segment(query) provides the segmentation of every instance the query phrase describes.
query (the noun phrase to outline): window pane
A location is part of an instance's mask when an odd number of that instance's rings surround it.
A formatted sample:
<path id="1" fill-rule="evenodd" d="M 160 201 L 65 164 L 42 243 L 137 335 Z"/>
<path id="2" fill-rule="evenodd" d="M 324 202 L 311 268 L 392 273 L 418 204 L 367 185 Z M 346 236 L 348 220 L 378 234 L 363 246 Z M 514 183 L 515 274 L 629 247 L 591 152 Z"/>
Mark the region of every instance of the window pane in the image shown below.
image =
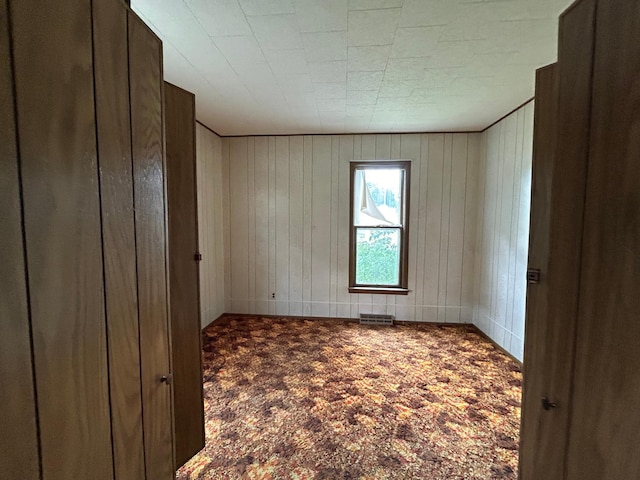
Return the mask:
<path id="1" fill-rule="evenodd" d="M 378 228 L 356 228 L 356 285 L 376 285 L 399 286 L 400 244 L 400 229 Z"/>
<path id="2" fill-rule="evenodd" d="M 404 170 L 397 168 L 363 168 L 355 170 L 354 189 L 354 225 L 361 226 L 400 225 L 402 213 L 402 191 Z"/>

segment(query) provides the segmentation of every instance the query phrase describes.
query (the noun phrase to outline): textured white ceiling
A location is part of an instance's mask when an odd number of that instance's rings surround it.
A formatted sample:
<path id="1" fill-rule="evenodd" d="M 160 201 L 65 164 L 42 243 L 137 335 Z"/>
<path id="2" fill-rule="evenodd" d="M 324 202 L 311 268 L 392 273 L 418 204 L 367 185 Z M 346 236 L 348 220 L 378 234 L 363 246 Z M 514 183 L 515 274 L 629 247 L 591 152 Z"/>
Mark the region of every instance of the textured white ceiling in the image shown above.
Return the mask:
<path id="1" fill-rule="evenodd" d="M 556 60 L 557 17 L 572 0 L 132 0 L 132 7 L 164 41 L 165 79 L 196 94 L 197 119 L 222 135 L 439 131 L 473 131 L 482 129 L 534 95 L 534 69 Z"/>

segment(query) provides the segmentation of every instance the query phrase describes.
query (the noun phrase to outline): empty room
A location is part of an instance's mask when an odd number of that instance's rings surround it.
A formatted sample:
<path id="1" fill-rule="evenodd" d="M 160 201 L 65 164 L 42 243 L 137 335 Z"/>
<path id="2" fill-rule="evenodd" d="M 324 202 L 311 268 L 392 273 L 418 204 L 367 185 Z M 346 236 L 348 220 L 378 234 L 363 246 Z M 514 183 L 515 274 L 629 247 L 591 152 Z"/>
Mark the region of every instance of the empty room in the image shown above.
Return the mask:
<path id="1" fill-rule="evenodd" d="M 640 277 L 640 2 L 627 0 L 0 0 L 0 378 L 0 480 L 410 479 L 449 480 L 615 480 L 640 478 L 640 375 L 640 307 L 636 299 Z"/>

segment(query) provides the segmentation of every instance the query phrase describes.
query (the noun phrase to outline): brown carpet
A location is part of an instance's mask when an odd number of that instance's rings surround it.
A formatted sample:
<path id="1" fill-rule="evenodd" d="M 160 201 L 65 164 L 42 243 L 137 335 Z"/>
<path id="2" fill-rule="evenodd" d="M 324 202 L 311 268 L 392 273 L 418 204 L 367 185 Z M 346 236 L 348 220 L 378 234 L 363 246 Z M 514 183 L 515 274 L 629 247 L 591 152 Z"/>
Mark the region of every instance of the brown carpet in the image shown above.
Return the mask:
<path id="1" fill-rule="evenodd" d="M 177 479 L 465 479 L 516 479 L 521 389 L 521 368 L 469 326 L 406 325 L 391 327 L 370 327 L 342 321 L 233 316 L 221 319 L 203 332 L 206 447 L 178 472 Z"/>

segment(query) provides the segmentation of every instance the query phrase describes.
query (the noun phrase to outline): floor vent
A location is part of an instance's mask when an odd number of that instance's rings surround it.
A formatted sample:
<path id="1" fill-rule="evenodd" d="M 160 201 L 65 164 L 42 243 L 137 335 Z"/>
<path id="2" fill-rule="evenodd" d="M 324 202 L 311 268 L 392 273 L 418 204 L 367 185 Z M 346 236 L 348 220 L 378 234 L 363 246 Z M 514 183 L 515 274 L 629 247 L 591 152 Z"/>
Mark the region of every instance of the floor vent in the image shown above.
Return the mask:
<path id="1" fill-rule="evenodd" d="M 360 324 L 375 325 L 394 325 L 394 315 L 376 314 L 365 314 L 361 313 L 359 321 Z"/>

